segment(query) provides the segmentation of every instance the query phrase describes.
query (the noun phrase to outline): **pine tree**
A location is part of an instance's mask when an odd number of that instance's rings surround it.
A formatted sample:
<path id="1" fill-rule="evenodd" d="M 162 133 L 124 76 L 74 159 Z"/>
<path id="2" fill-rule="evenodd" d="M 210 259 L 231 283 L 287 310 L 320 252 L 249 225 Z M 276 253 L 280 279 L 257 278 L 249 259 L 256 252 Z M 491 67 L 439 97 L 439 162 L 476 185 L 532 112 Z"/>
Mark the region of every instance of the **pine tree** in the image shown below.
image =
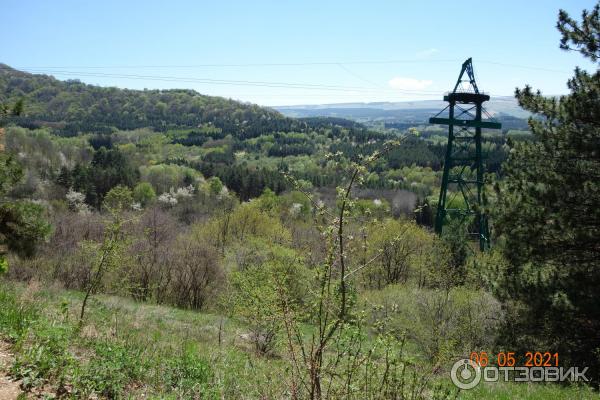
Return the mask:
<path id="1" fill-rule="evenodd" d="M 515 92 L 521 106 L 535 115 L 529 122 L 535 141 L 512 144 L 509 158 L 504 165 L 504 179 L 498 186 L 498 202 L 496 210 L 495 227 L 503 243 L 503 251 L 510 265 L 502 275 L 498 293 L 505 303 L 508 312 L 504 343 L 516 350 L 560 352 L 562 366 L 589 366 L 596 381 L 600 373 L 600 70 L 590 73 L 577 68 L 574 76 L 568 83 L 570 94 L 558 98 L 546 97 L 528 87 Z M 600 2 L 589 12 L 584 10 L 581 22 L 574 21 L 565 11 L 560 11 L 557 27 L 562 36 L 560 47 L 565 50 L 578 52 L 596 64 L 600 56 Z"/>

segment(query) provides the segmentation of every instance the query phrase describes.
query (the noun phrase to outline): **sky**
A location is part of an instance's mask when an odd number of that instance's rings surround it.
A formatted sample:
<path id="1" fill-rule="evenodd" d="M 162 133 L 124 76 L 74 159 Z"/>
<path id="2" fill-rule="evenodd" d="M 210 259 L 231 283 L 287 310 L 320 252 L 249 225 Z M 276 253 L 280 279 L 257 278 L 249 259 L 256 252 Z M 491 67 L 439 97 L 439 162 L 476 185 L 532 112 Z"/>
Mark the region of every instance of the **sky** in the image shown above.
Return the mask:
<path id="1" fill-rule="evenodd" d="M 566 82 L 577 64 L 587 70 L 595 68 L 577 53 L 559 50 L 560 35 L 555 27 L 559 8 L 578 18 L 584 8 L 591 9 L 595 1 L 566 0 L 472 1 L 453 2 L 428 0 L 354 1 L 350 0 L 196 1 L 59 1 L 0 0 L 4 35 L 0 49 L 0 62 L 25 71 L 50 74 L 59 79 L 77 79 L 90 84 L 137 89 L 187 88 L 202 93 L 270 106 L 282 105 L 441 99 L 443 93 L 452 89 L 464 60 L 472 56 L 479 88 L 493 96 L 510 96 L 516 88 L 527 84 L 550 95 L 566 93 Z"/>

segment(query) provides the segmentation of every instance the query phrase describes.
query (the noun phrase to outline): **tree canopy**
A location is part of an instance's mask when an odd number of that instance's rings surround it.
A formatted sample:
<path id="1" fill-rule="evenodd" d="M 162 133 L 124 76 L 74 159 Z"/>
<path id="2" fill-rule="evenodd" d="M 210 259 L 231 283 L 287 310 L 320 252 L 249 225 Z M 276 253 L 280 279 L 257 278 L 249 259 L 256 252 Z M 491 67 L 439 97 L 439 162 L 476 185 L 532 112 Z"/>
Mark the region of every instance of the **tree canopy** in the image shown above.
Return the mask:
<path id="1" fill-rule="evenodd" d="M 514 144 L 504 168 L 505 177 L 498 187 L 498 201 L 496 213 L 496 228 L 504 243 L 504 253 L 509 263 L 503 275 L 500 293 L 505 300 L 510 314 L 506 340 L 522 348 L 555 348 L 569 365 L 590 366 L 597 378 L 600 371 L 600 335 L 600 299 L 598 295 L 600 274 L 600 70 L 589 72 L 576 68 L 574 76 L 568 83 L 570 93 L 559 98 L 546 97 L 528 87 L 515 91 L 521 106 L 540 117 L 530 120 L 531 129 L 537 141 Z M 562 36 L 561 48 L 580 52 L 587 59 L 596 62 L 600 56 L 598 41 L 600 37 L 599 4 L 591 12 L 583 11 L 582 22 L 575 21 L 564 11 L 560 11 L 557 27 Z"/>

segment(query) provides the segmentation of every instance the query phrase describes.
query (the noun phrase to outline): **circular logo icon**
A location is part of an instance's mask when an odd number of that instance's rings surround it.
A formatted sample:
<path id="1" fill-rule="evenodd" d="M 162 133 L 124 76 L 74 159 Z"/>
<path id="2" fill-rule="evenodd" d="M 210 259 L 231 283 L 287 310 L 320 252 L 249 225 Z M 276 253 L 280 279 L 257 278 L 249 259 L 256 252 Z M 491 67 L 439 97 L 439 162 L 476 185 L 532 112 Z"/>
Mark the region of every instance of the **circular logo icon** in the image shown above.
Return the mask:
<path id="1" fill-rule="evenodd" d="M 473 364 L 469 359 L 462 359 L 454 363 L 450 373 L 453 384 L 459 388 L 465 390 L 471 389 L 478 385 L 481 379 L 481 368 L 477 365 Z"/>

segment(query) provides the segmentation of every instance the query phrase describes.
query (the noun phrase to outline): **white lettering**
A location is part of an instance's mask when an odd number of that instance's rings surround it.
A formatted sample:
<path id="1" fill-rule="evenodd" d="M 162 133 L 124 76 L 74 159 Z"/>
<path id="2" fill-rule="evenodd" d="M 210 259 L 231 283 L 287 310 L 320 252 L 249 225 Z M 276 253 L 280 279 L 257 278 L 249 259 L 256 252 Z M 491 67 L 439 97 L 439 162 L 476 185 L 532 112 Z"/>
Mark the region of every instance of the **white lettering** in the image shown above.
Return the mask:
<path id="1" fill-rule="evenodd" d="M 496 367 L 485 367 L 483 370 L 483 377 L 486 382 L 497 382 L 499 378 L 498 368 Z"/>

